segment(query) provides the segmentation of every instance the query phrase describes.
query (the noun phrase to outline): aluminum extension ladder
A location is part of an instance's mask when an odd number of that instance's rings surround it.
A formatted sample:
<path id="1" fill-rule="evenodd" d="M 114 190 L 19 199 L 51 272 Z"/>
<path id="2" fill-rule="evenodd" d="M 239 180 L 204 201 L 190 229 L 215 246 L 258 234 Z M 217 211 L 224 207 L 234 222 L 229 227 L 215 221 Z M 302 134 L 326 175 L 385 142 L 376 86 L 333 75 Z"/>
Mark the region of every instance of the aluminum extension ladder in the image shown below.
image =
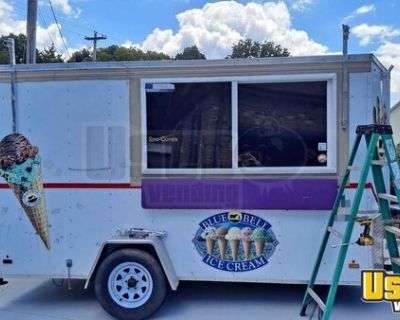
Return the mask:
<path id="1" fill-rule="evenodd" d="M 340 278 L 343 268 L 350 240 L 360 207 L 360 204 L 370 169 L 372 170 L 374 185 L 379 201 L 379 214 L 381 215 L 385 225 L 385 235 L 392 266 L 394 273 L 400 273 L 400 263 L 399 252 L 396 241 L 396 235 L 400 237 L 400 230 L 392 225 L 391 202 L 400 203 L 400 170 L 399 161 L 392 135 L 392 129 L 390 125 L 364 125 L 358 126 L 356 132 L 357 136 L 349 158 L 348 165 L 338 192 L 325 232 L 312 273 L 301 307 L 300 315 L 305 316 L 307 305 L 314 300 L 322 313 L 322 319 L 326 320 L 330 319 Z M 358 185 L 352 204 L 350 214 L 342 241 L 330 287 L 325 304 L 313 289 L 327 244 L 330 236 L 340 234 L 333 227 L 341 202 L 347 184 L 350 176 L 351 170 L 354 170 L 353 164 L 359 146 L 363 136 L 366 138 L 367 146 L 367 154 L 362 167 Z M 392 195 L 387 193 L 381 166 L 386 166 L 387 164 L 390 169 L 390 176 L 394 186 L 396 195 Z M 380 138 L 384 147 L 386 160 L 379 160 L 378 147 L 377 145 Z"/>

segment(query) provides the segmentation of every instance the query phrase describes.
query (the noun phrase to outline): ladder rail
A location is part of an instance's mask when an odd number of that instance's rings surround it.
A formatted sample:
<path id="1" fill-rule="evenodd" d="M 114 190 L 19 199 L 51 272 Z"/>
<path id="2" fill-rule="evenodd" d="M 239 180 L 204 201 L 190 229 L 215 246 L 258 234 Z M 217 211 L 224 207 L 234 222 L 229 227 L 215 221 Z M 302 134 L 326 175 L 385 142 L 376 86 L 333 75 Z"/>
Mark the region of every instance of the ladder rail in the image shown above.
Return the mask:
<path id="1" fill-rule="evenodd" d="M 395 159 L 391 159 L 394 157 L 389 151 L 389 144 L 394 145 L 392 136 L 386 134 L 382 136 L 386 158 L 388 159 L 389 167 L 391 178 L 396 179 L 392 164 L 395 160 L 398 167 L 398 163 L 397 157 L 395 154 Z M 395 234 L 386 230 L 385 231 L 388 250 L 391 258 L 399 258 L 399 252 L 398 248 Z M 372 168 L 373 170 L 376 189 L 378 194 L 387 194 L 382 171 L 377 168 Z M 382 215 L 384 220 L 391 220 L 390 204 L 388 200 L 383 198 L 379 198 L 379 207 L 380 205 Z M 397 264 L 392 264 L 393 271 L 396 273 L 400 273 L 400 266 Z M 399 201 L 398 189 L 396 195 Z"/>
<path id="2" fill-rule="evenodd" d="M 300 314 L 303 316 L 305 315 L 305 311 L 310 300 L 309 289 L 313 289 L 320 265 L 321 265 L 323 257 L 329 238 L 330 231 L 329 230 L 333 225 L 341 203 L 348 181 L 350 177 L 351 170 L 348 169 L 353 165 L 357 152 L 359 146 L 362 138 L 362 134 L 357 134 L 356 139 L 353 145 L 352 150 L 348 162 L 347 168 L 343 177 L 342 182 L 340 186 L 334 203 L 333 208 L 328 221 L 320 248 L 318 253 L 316 261 L 314 265 L 310 280 L 308 283 L 307 289 L 302 302 L 301 310 Z"/>
<path id="3" fill-rule="evenodd" d="M 385 235 L 394 273 L 400 273 L 400 260 L 399 253 L 395 234 L 400 235 L 400 229 L 389 225 L 389 222 L 393 221 L 390 202 L 392 201 L 400 203 L 400 162 L 396 152 L 392 135 L 393 131 L 390 125 L 368 125 L 358 126 L 356 131 L 357 135 L 354 145 L 349 158 L 348 165 L 342 180 L 324 235 L 306 292 L 302 303 L 300 315 L 305 317 L 305 311 L 309 302 L 313 299 L 318 305 L 323 312 L 322 316 L 322 320 L 326 320 L 330 319 L 337 291 L 354 228 L 357 218 L 361 219 L 359 215 L 362 197 L 364 193 L 370 170 L 372 174 L 374 187 L 379 197 L 376 199 L 379 205 L 379 211 L 385 223 Z M 322 300 L 313 289 L 330 236 L 335 233 L 333 225 L 337 216 L 340 203 L 350 176 L 350 172 L 354 169 L 353 163 L 362 137 L 366 137 L 367 151 L 359 178 L 358 186 L 351 206 L 350 217 L 347 221 L 347 223 L 338 254 L 332 279 L 328 294 L 325 303 Z M 389 165 L 391 182 L 394 182 L 394 187 L 396 192 L 396 196 L 387 194 L 384 176 L 382 170 L 383 165 Z M 379 160 L 378 146 L 377 146 L 379 139 L 382 139 L 387 161 Z M 361 245 L 365 245 L 362 239 L 362 233 L 357 243 Z"/>
<path id="4" fill-rule="evenodd" d="M 358 185 L 351 209 L 351 218 L 348 222 L 346 228 L 342 242 L 342 244 L 348 244 L 351 238 L 356 220 L 357 213 L 358 213 L 370 169 L 372 160 L 374 157 L 379 136 L 378 134 L 372 134 L 370 141 L 366 141 L 368 146 L 367 153 L 360 176 Z M 325 311 L 321 320 L 325 320 L 329 319 L 335 299 L 340 279 L 348 249 L 348 245 L 342 245 L 340 248 L 331 285 L 325 305 Z"/>

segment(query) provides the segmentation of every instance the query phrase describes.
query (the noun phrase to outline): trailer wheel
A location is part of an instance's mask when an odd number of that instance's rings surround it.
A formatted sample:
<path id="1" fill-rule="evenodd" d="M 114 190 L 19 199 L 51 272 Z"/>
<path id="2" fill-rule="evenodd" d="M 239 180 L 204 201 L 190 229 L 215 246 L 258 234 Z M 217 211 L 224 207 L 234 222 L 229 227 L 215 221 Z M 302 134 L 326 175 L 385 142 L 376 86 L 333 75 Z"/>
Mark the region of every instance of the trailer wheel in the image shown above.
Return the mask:
<path id="1" fill-rule="evenodd" d="M 156 259 L 146 252 L 136 249 L 124 249 L 113 252 L 106 257 L 99 267 L 95 280 L 95 293 L 102 307 L 110 314 L 120 320 L 141 320 L 146 318 L 155 312 L 161 305 L 166 295 L 166 280 L 162 268 Z"/>

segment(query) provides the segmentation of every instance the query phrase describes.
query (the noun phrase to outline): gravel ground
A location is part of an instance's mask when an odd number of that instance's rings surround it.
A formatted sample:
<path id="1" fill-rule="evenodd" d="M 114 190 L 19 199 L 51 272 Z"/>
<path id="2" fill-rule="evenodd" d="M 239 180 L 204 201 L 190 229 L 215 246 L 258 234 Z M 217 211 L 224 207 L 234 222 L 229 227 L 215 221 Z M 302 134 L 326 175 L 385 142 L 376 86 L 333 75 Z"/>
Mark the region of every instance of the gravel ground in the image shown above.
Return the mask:
<path id="1" fill-rule="evenodd" d="M 244 319 L 259 320 L 277 319 L 284 320 L 299 319 L 310 319 L 310 315 L 305 318 L 298 317 L 299 309 L 305 286 L 299 285 L 282 285 L 270 284 L 266 285 L 254 284 L 246 284 L 191 282 L 185 282 L 180 284 L 178 291 L 169 293 L 164 304 L 152 319 L 169 320 L 175 319 L 212 320 L 240 320 Z M 110 316 L 106 314 L 96 300 L 92 289 L 84 290 L 82 281 L 72 281 L 72 290 L 68 290 L 66 284 L 61 287 L 55 287 L 50 280 L 12 280 L 6 285 L 0 286 L 0 320 L 112 320 Z M 390 304 L 384 303 L 364 304 L 360 299 L 360 287 L 340 287 L 332 319 L 373 320 L 400 319 L 392 314 Z M 316 315 L 311 319 L 317 319 Z"/>

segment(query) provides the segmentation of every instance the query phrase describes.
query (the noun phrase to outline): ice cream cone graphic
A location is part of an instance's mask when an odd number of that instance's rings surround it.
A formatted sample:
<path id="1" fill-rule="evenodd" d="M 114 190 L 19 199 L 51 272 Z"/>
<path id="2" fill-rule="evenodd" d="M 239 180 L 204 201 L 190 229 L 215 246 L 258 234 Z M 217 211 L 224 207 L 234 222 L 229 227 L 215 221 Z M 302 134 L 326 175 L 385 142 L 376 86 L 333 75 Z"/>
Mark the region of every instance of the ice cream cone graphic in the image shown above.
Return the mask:
<path id="1" fill-rule="evenodd" d="M 41 238 L 47 249 L 50 249 L 49 232 L 45 199 L 41 166 L 41 160 L 38 154 L 38 148 L 31 145 L 27 138 L 20 134 L 17 133 L 6 136 L 0 143 L 0 175 L 5 178 L 9 186 L 13 191 L 22 207 L 40 238 Z"/>
<path id="2" fill-rule="evenodd" d="M 255 241 L 256 253 L 257 256 L 259 256 L 264 254 L 265 240 L 258 240 L 260 241 Z"/>
<path id="3" fill-rule="evenodd" d="M 237 261 L 238 259 L 238 255 L 239 245 L 241 237 L 241 232 L 239 228 L 237 227 L 233 227 L 229 229 L 227 235 L 226 233 L 225 239 L 229 241 L 230 246 L 231 250 L 232 258 L 233 261 Z"/>
<path id="4" fill-rule="evenodd" d="M 267 233 L 265 229 L 260 228 L 256 228 L 253 232 L 251 238 L 254 241 L 256 249 L 256 255 L 259 256 L 264 254 L 265 243 L 267 239 Z"/>
<path id="5" fill-rule="evenodd" d="M 237 240 L 232 240 L 228 241 L 230 242 L 231 251 L 232 253 L 232 257 L 233 261 L 237 261 L 238 260 L 238 256 L 239 242 L 241 241 Z"/>
<path id="6" fill-rule="evenodd" d="M 243 250 L 243 252 L 245 260 L 249 260 L 250 259 L 251 245 L 251 241 L 248 241 L 242 240 Z"/>
<path id="7" fill-rule="evenodd" d="M 206 243 L 207 249 L 208 254 L 213 255 L 214 247 L 215 247 L 215 243 L 216 241 L 212 239 L 206 239 Z"/>
<path id="8" fill-rule="evenodd" d="M 210 255 L 213 255 L 214 247 L 215 247 L 215 243 L 217 239 L 217 235 L 216 230 L 214 227 L 207 227 L 203 232 L 201 235 L 201 236 L 206 242 L 207 253 Z"/>
<path id="9" fill-rule="evenodd" d="M 228 233 L 228 229 L 225 227 L 220 227 L 216 230 L 218 241 L 218 245 L 220 256 L 221 259 L 225 259 L 226 250 L 227 246 L 227 241 L 225 238 L 226 234 Z"/>
<path id="10" fill-rule="evenodd" d="M 225 259 L 227 244 L 227 240 L 225 239 L 218 239 L 218 245 L 220 254 L 220 258 L 223 259 Z"/>
<path id="11" fill-rule="evenodd" d="M 246 227 L 241 230 L 241 237 L 243 249 L 243 253 L 245 260 L 249 260 L 250 258 L 251 249 L 251 245 L 252 239 L 251 241 L 252 232 L 253 232 L 251 228 L 247 227 Z"/>

